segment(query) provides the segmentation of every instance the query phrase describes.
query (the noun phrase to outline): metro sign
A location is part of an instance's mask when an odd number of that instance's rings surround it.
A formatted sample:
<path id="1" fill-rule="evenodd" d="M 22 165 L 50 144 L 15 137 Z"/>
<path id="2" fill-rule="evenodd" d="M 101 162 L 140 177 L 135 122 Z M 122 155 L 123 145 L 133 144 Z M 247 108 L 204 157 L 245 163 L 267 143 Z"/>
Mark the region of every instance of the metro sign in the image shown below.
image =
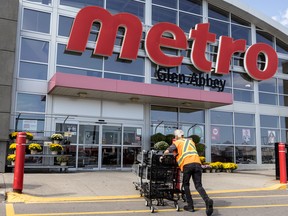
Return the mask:
<path id="1" fill-rule="evenodd" d="M 79 11 L 74 21 L 66 49 L 68 51 L 81 53 L 85 51 L 92 25 L 95 21 L 101 24 L 99 33 L 93 53 L 94 55 L 107 56 L 112 55 L 117 33 L 119 27 L 125 28 L 125 32 L 124 39 L 119 56 L 120 59 L 134 60 L 137 58 L 138 50 L 142 35 L 142 24 L 140 20 L 137 16 L 127 13 L 121 13 L 113 15 L 108 11 L 103 8 L 95 6 L 87 6 Z M 151 61 L 158 65 L 165 67 L 176 67 L 182 64 L 184 56 L 167 55 L 160 49 L 164 47 L 176 50 L 185 50 L 189 47 L 187 41 L 193 40 L 190 59 L 192 64 L 200 71 L 208 73 L 212 70 L 212 62 L 207 59 L 205 55 L 207 44 L 216 42 L 216 34 L 209 32 L 210 23 L 201 23 L 196 25 L 194 30 L 191 28 L 188 39 L 181 28 L 174 24 L 166 22 L 160 22 L 151 27 L 146 36 L 145 43 L 145 49 Z M 249 76 L 256 80 L 265 80 L 273 77 L 276 72 L 278 65 L 278 59 L 277 54 L 273 48 L 267 44 L 263 43 L 258 43 L 251 45 L 246 51 L 246 40 L 242 39 L 235 40 L 227 36 L 220 36 L 215 71 L 218 74 L 229 74 L 230 61 L 234 53 L 245 53 L 244 58 L 244 67 Z M 257 60 L 260 53 L 264 54 L 266 60 L 264 69 L 260 70 L 257 65 Z M 172 37 L 164 37 L 164 33 L 169 33 Z"/>

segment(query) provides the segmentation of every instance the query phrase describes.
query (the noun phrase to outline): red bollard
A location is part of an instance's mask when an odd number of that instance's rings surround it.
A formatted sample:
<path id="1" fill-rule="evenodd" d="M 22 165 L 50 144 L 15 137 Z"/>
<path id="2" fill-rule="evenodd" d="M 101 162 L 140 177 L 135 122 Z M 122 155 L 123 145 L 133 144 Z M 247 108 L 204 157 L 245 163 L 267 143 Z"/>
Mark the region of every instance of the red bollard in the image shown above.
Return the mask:
<path id="1" fill-rule="evenodd" d="M 13 192 L 22 193 L 23 187 L 24 171 L 25 153 L 26 135 L 26 133 L 24 132 L 18 132 L 16 142 L 17 143 L 16 148 L 16 157 L 14 171 L 14 177 L 13 188 Z"/>
<path id="2" fill-rule="evenodd" d="M 280 143 L 278 144 L 279 158 L 279 163 L 280 179 L 280 183 L 285 184 L 287 183 L 287 176 L 286 163 L 286 159 L 285 144 L 284 143 Z"/>

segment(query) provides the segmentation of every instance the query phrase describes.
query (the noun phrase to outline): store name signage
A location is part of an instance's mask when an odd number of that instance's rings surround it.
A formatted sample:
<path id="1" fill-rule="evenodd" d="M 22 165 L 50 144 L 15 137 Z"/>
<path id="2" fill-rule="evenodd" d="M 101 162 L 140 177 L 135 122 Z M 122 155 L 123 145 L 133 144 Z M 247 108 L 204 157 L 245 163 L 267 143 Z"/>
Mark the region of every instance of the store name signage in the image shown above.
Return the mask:
<path id="1" fill-rule="evenodd" d="M 69 51 L 81 53 L 85 51 L 92 26 L 94 22 L 100 23 L 101 27 L 97 39 L 93 54 L 103 56 L 112 56 L 117 33 L 119 27 L 125 28 L 125 33 L 124 38 L 119 56 L 120 59 L 134 60 L 138 57 L 139 46 L 142 36 L 142 24 L 139 18 L 133 14 L 125 13 L 121 13 L 113 15 L 108 11 L 103 8 L 95 6 L 87 6 L 79 11 L 75 18 L 71 31 L 66 50 Z M 164 53 L 160 48 L 169 48 L 177 51 L 189 49 L 187 41 L 192 41 L 190 60 L 193 65 L 200 71 L 208 73 L 212 70 L 212 62 L 206 58 L 207 43 L 216 43 L 216 34 L 209 32 L 210 23 L 201 23 L 196 25 L 195 29 L 191 29 L 187 39 L 183 30 L 175 24 L 166 22 L 160 22 L 151 27 L 146 35 L 145 42 L 145 51 L 152 62 L 163 67 L 176 67 L 182 64 L 184 56 L 169 55 Z M 233 54 L 238 53 L 244 53 L 244 67 L 249 76 L 256 80 L 265 80 L 271 78 L 276 72 L 278 65 L 278 59 L 277 54 L 273 48 L 267 44 L 261 43 L 257 43 L 252 45 L 246 49 L 246 40 L 242 39 L 235 40 L 227 36 L 220 36 L 217 57 L 215 67 L 215 73 L 220 74 L 228 74 L 230 69 L 230 64 Z M 257 61 L 260 54 L 264 54 L 266 60 L 264 69 L 260 70 L 257 65 Z"/>
<path id="2" fill-rule="evenodd" d="M 216 79 L 211 78 L 210 79 L 209 74 L 204 75 L 201 73 L 192 73 L 189 75 L 175 73 L 171 73 L 169 68 L 159 68 L 155 74 L 155 78 L 159 81 L 163 82 L 162 81 L 166 82 L 184 84 L 196 86 L 205 86 L 210 87 L 214 89 L 218 88 L 217 89 L 218 92 L 223 92 L 226 82 L 226 80 Z"/>

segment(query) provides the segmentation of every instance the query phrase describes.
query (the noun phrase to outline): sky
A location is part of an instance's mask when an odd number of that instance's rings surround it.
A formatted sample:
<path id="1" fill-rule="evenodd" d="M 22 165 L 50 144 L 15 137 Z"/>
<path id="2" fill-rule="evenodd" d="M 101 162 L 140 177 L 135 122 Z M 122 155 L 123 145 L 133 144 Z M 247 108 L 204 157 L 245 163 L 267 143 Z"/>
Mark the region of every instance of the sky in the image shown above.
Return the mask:
<path id="1" fill-rule="evenodd" d="M 240 3 L 248 5 L 248 6 L 253 8 L 279 22 L 288 28 L 288 0 L 238 0 Z"/>

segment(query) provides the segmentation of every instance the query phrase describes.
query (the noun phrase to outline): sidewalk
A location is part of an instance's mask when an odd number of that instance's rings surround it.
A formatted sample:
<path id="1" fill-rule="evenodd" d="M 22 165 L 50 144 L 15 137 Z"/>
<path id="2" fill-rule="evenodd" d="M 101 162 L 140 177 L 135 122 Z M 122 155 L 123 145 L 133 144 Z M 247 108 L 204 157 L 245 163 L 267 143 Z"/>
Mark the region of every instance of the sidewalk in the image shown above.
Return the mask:
<path id="1" fill-rule="evenodd" d="M 24 184 L 22 194 L 13 193 L 13 185 L 14 173 L 0 173 L 0 202 L 4 202 L 5 194 L 8 194 L 8 202 L 16 202 L 25 201 L 25 199 L 50 199 L 54 198 L 61 199 L 69 199 L 78 198 L 89 199 L 93 197 L 114 196 L 139 197 L 139 191 L 136 190 L 133 182 L 139 182 L 138 177 L 133 173 L 129 171 L 103 171 L 83 172 L 56 173 L 24 173 Z M 243 191 L 248 190 L 265 190 L 286 189 L 287 185 L 280 184 L 279 180 L 276 180 L 275 175 L 275 170 L 262 170 L 240 171 L 240 170 L 233 173 L 226 173 L 222 172 L 218 173 L 203 173 L 203 186 L 209 194 L 226 191 L 226 192 L 239 190 Z M 194 187 L 192 182 L 190 190 L 195 191 Z"/>

